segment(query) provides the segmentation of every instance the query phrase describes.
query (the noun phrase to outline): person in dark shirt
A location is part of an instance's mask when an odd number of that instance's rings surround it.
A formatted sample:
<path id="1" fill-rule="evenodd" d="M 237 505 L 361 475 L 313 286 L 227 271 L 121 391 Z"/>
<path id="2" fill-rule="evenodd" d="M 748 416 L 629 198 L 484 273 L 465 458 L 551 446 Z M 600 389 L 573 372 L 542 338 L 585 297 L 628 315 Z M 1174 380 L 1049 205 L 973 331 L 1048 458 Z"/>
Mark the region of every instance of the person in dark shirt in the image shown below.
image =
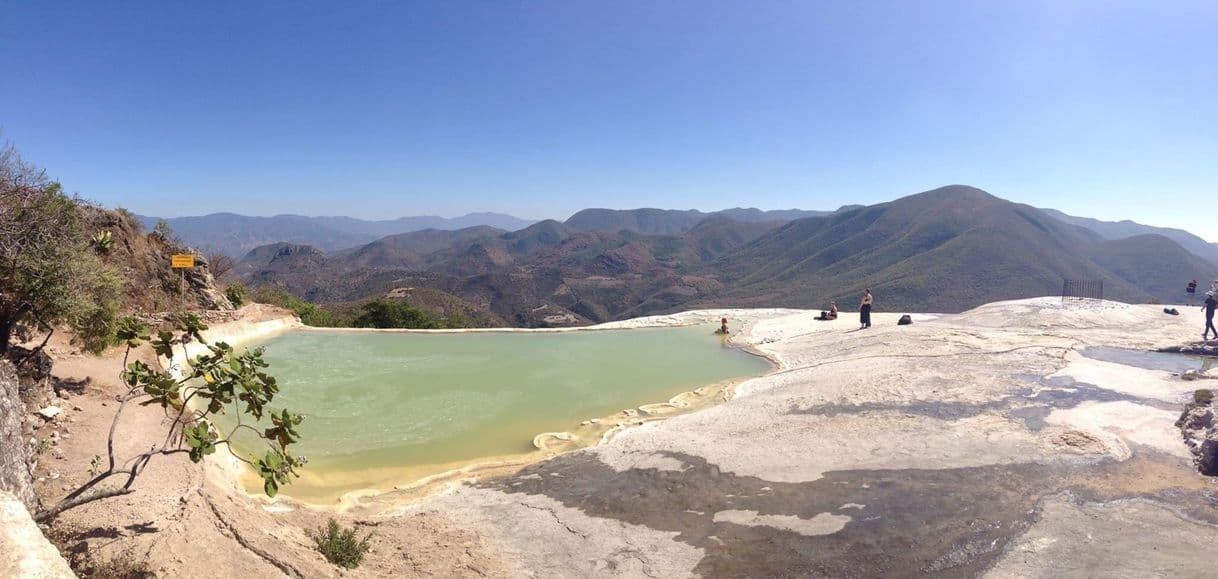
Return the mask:
<path id="1" fill-rule="evenodd" d="M 1187 288 L 1186 289 L 1187 293 L 1192 294 L 1196 294 L 1197 284 L 1196 280 L 1192 280 L 1191 282 L 1187 284 Z"/>
<path id="2" fill-rule="evenodd" d="M 1203 340 L 1207 340 L 1211 330 L 1213 331 L 1215 338 L 1218 338 L 1218 329 L 1214 328 L 1213 321 L 1215 311 L 1218 307 L 1218 299 L 1215 298 L 1215 292 L 1208 292 L 1205 302 L 1202 308 L 1206 316 L 1206 326 L 1203 335 Z"/>
<path id="3" fill-rule="evenodd" d="M 870 288 L 865 289 L 865 290 L 860 303 L 860 329 L 871 328 L 871 313 L 873 302 L 873 298 Z M 1216 331 L 1216 337 L 1218 337 L 1218 331 Z"/>

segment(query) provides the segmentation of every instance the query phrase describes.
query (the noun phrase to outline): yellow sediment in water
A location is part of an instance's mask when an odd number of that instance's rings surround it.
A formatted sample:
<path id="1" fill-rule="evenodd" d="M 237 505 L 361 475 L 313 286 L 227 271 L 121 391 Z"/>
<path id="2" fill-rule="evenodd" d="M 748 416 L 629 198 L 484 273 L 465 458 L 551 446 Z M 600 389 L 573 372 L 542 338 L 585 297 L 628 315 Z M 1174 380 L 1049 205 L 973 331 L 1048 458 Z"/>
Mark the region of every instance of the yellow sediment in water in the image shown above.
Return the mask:
<path id="1" fill-rule="evenodd" d="M 282 389 L 275 403 L 307 415 L 297 453 L 307 456 L 310 463 L 284 492 L 296 500 L 317 505 L 335 505 L 342 497 L 398 489 L 418 493 L 441 474 L 488 473 L 517 467 L 566 450 L 593 445 L 617 427 L 722 402 L 726 389 L 745 377 L 764 373 L 767 361 L 728 346 L 707 326 L 558 333 L 417 334 L 308 331 L 283 335 L 266 342 L 266 358 Z M 246 488 L 260 488 L 252 474 L 246 473 Z"/>

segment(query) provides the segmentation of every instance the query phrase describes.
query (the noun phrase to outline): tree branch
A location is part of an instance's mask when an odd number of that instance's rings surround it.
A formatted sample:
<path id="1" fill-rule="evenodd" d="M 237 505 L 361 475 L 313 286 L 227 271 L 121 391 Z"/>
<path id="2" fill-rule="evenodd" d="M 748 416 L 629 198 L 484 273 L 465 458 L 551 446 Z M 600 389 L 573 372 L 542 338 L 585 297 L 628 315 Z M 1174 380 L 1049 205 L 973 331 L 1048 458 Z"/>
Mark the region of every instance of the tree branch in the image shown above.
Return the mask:
<path id="1" fill-rule="evenodd" d="M 61 501 L 50 509 L 40 512 L 34 516 L 34 520 L 39 523 L 44 523 L 48 522 L 59 514 L 67 510 L 86 504 L 100 500 L 128 494 L 135 492 L 128 487 L 124 487 L 119 489 L 113 489 L 102 491 L 87 495 Z"/>

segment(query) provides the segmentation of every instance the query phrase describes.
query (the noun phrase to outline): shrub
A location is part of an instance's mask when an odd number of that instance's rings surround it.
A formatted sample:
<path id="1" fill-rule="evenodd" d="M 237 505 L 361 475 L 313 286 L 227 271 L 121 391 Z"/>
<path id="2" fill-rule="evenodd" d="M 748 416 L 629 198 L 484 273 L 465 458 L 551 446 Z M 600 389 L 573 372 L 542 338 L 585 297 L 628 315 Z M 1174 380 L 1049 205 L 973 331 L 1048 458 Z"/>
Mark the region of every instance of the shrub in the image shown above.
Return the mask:
<path id="1" fill-rule="evenodd" d="M 130 549 L 111 556 L 99 556 L 87 551 L 72 557 L 69 561 L 70 566 L 81 576 L 97 579 L 138 579 L 151 578 L 156 576 L 148 567 L 147 561 L 137 557 Z"/>
<path id="2" fill-rule="evenodd" d="M 5 352 L 12 336 L 17 330 L 39 328 L 51 333 L 60 323 L 70 326 L 77 340 L 88 350 L 97 352 L 109 345 L 119 305 L 122 284 L 114 271 L 106 266 L 92 249 L 91 238 L 84 230 L 85 215 L 79 200 L 63 193 L 61 185 L 49 179 L 43 171 L 25 162 L 10 145 L 0 148 L 0 241 L 0 262 L 6 265 L 0 280 L 0 354 Z"/>
<path id="3" fill-rule="evenodd" d="M 344 568 L 351 569 L 360 565 L 365 555 L 371 548 L 369 542 L 373 534 L 369 533 L 359 540 L 354 528 L 348 529 L 341 527 L 335 519 L 331 518 L 325 528 L 320 528 L 315 531 L 306 531 L 308 535 L 315 543 L 317 550 L 331 563 Z"/>
<path id="4" fill-rule="evenodd" d="M 370 328 L 404 328 L 431 329 L 443 327 L 440 321 L 428 314 L 403 302 L 383 300 L 378 299 L 361 305 L 360 312 L 352 321 L 352 326 Z"/>
<path id="5" fill-rule="evenodd" d="M 115 209 L 115 213 L 119 216 L 122 222 L 133 231 L 138 234 L 143 232 L 143 224 L 136 215 L 126 208 L 120 207 Z"/>
<path id="6" fill-rule="evenodd" d="M 305 325 L 317 327 L 340 327 L 344 325 L 342 320 L 333 312 L 321 306 L 303 300 L 279 288 L 268 286 L 263 286 L 255 290 L 253 298 L 255 302 L 279 306 L 290 310 L 299 317 Z"/>
<path id="7" fill-rule="evenodd" d="M 159 219 L 154 226 L 153 234 L 159 237 L 163 240 L 173 245 L 180 245 L 180 242 L 168 221 L 164 219 Z"/>
<path id="8" fill-rule="evenodd" d="M 96 250 L 101 253 L 109 253 L 113 247 L 114 241 L 112 233 L 107 230 L 101 230 L 92 236 L 91 241 Z"/>
<path id="9" fill-rule="evenodd" d="M 225 295 L 234 307 L 240 307 L 248 302 L 248 292 L 246 287 L 240 283 L 233 283 L 228 286 L 225 291 Z"/>

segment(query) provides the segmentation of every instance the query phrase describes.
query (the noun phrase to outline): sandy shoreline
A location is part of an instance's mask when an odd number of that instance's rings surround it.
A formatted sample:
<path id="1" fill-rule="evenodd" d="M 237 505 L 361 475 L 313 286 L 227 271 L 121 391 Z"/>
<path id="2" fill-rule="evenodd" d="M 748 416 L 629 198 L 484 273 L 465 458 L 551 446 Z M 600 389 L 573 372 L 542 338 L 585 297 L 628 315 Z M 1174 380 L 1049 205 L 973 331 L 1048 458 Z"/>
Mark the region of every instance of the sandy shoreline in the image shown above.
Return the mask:
<path id="1" fill-rule="evenodd" d="M 536 433 L 533 439 L 534 452 L 522 454 L 483 457 L 449 463 L 432 472 L 434 465 L 375 469 L 368 473 L 383 481 L 382 486 L 356 489 L 345 492 L 331 503 L 318 503 L 292 497 L 290 484 L 278 497 L 271 499 L 256 490 L 259 482 L 250 467 L 235 456 L 229 447 L 205 459 L 218 475 L 216 484 L 266 505 L 279 503 L 323 511 L 345 512 L 358 507 L 399 508 L 442 491 L 451 485 L 488 477 L 508 475 L 530 465 L 571 451 L 603 445 L 629 429 L 724 403 L 736 396 L 742 384 L 784 370 L 779 360 L 756 347 L 750 340 L 750 322 L 724 340 L 728 346 L 767 361 L 770 366 L 761 374 L 712 383 L 675 394 L 666 400 L 644 404 L 608 415 L 581 420 L 566 431 Z M 424 334 L 499 333 L 561 333 L 681 327 L 718 323 L 722 317 L 739 320 L 742 310 L 715 309 L 689 311 L 670 315 L 652 316 L 583 327 L 555 328 L 483 328 L 435 330 L 315 327 L 303 325 L 293 316 L 248 321 L 244 319 L 212 326 L 203 334 L 208 343 L 225 342 L 235 347 L 263 341 L 291 332 L 322 333 L 395 333 Z M 182 362 L 180 355 L 162 362 L 164 367 L 179 376 Z M 203 344 L 191 343 L 185 348 L 190 358 L 207 351 Z M 797 310 L 759 310 L 777 315 Z M 401 477 L 385 476 L 386 471 L 403 473 Z M 407 475 L 421 471 L 429 473 L 422 476 Z"/>

